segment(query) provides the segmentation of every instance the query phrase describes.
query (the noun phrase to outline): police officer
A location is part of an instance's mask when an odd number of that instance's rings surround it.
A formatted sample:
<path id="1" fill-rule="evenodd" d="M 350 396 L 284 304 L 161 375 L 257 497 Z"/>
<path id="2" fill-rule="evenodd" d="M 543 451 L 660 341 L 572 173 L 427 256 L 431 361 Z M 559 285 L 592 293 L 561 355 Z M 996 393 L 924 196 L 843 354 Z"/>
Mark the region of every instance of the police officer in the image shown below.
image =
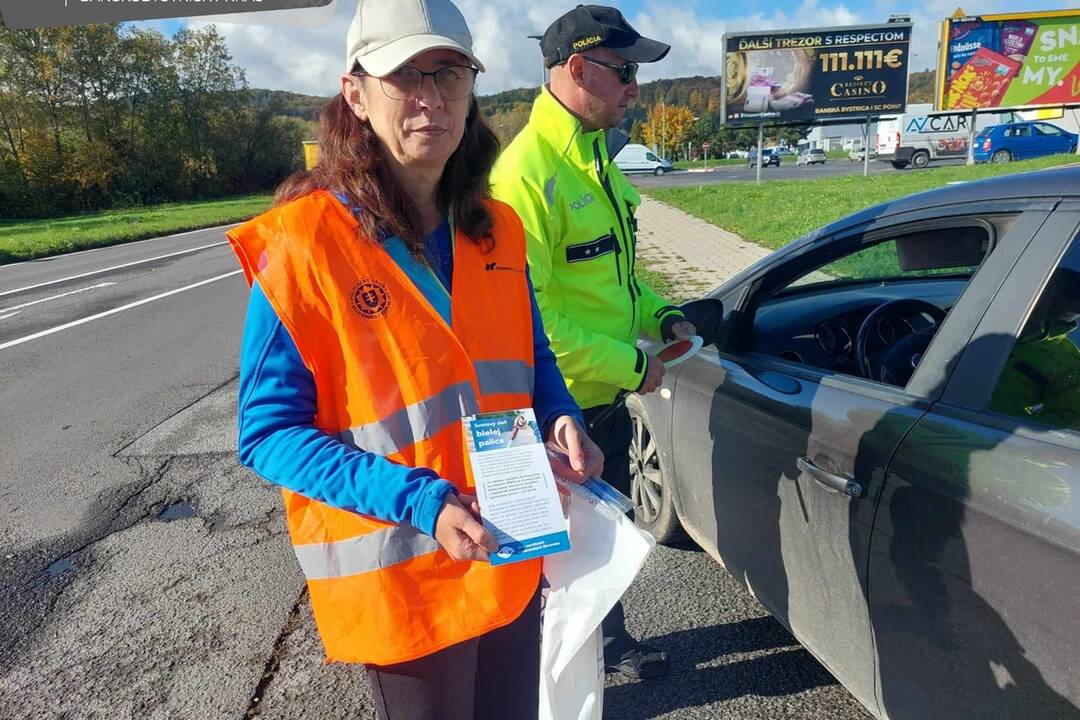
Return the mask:
<path id="1" fill-rule="evenodd" d="M 630 495 L 629 450 L 632 432 L 629 414 L 621 404 L 605 413 L 623 391 L 652 392 L 661 385 L 664 373 L 662 362 L 635 346 L 640 331 L 663 339 L 693 336 L 695 329 L 677 308 L 669 304 L 635 276 L 636 210 L 641 198 L 609 157 L 607 132 L 621 125 L 628 104 L 639 94 L 636 78 L 639 63 L 660 61 L 670 46 L 641 36 L 615 8 L 582 4 L 559 18 L 547 29 L 540 43 L 550 80 L 534 103 L 528 124 L 503 153 L 492 174 L 493 195 L 514 207 L 524 224 L 532 282 L 546 331 L 571 394 L 583 409 L 590 435 L 607 457 L 603 479 Z M 667 654 L 633 639 L 626 631 L 620 603 L 603 622 L 606 665 L 632 677 L 657 677 L 668 672 Z"/>

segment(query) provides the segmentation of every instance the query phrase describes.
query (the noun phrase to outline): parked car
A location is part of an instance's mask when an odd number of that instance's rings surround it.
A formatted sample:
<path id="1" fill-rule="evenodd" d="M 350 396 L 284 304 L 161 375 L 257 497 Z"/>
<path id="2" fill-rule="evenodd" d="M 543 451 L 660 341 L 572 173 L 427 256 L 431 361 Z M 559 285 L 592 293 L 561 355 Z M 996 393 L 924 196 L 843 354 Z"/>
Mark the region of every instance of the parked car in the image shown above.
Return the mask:
<path id="1" fill-rule="evenodd" d="M 761 167 L 767 167 L 771 165 L 780 166 L 781 162 L 780 154 L 774 149 L 770 148 L 764 148 L 762 152 L 763 162 Z M 748 167 L 755 167 L 757 163 L 757 149 L 753 148 L 749 152 L 747 159 Z"/>
<path id="2" fill-rule="evenodd" d="M 1077 144 L 1078 136 L 1047 122 L 1018 122 L 992 126 L 984 130 L 976 137 L 973 154 L 976 162 L 987 162 L 1002 163 L 1014 160 L 1064 153 L 1075 153 Z"/>
<path id="3" fill-rule="evenodd" d="M 932 161 L 948 159 L 961 159 L 967 156 L 970 134 L 971 113 L 962 111 L 940 112 L 922 112 L 912 111 L 903 115 L 889 118 L 883 118 L 878 122 L 877 145 L 878 159 L 892 164 L 895 169 L 902 169 L 907 167 L 924 168 Z M 975 130 L 980 131 L 994 124 L 1021 120 L 1020 116 L 1010 111 L 1000 113 L 976 115 Z"/>
<path id="4" fill-rule="evenodd" d="M 626 174 L 635 173 L 649 173 L 659 176 L 674 169 L 670 160 L 658 158 L 648 147 L 638 144 L 626 144 L 614 157 L 615 164 Z"/>
<path id="5" fill-rule="evenodd" d="M 685 532 L 720 562 L 874 715 L 885 720 L 1080 717 L 1077 653 L 1080 641 L 1080 363 L 1080 168 L 1068 167 L 951 186 L 866 209 L 805 236 L 736 275 L 707 296 L 683 305 L 707 344 L 695 356 L 668 371 L 659 392 L 628 398 L 635 433 L 630 457 L 637 522 L 665 543 Z"/>
<path id="6" fill-rule="evenodd" d="M 797 158 L 797 165 L 801 165 L 826 164 L 826 153 L 822 150 L 818 148 L 806 148 L 801 150 Z"/>

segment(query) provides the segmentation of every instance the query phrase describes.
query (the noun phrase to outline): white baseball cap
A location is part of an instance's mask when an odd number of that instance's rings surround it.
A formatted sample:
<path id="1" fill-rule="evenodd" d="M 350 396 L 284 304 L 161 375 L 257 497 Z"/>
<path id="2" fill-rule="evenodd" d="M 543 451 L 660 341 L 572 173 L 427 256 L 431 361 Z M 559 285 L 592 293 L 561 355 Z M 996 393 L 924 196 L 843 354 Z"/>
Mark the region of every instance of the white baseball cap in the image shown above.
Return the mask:
<path id="1" fill-rule="evenodd" d="M 394 71 L 419 54 L 434 49 L 450 49 L 464 54 L 482 72 L 484 67 L 473 53 L 471 33 L 461 12 L 450 0 L 360 0 L 347 35 L 347 73 L 357 60 L 366 72 L 375 77 L 382 77 Z"/>

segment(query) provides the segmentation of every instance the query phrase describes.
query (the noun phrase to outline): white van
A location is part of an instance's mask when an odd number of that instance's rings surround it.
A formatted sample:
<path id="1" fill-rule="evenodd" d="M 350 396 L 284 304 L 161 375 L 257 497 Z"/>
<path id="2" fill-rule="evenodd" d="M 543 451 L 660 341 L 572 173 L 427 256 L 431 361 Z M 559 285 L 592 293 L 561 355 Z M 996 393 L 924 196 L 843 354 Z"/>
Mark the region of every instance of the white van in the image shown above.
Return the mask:
<path id="1" fill-rule="evenodd" d="M 970 112 L 962 111 L 943 112 L 913 111 L 900 116 L 884 117 L 879 120 L 877 132 L 877 160 L 890 162 L 896 170 L 906 167 L 925 168 L 931 161 L 952 158 L 964 159 L 968 154 Z M 1016 121 L 1019 117 L 1012 112 L 977 114 L 976 123 L 976 133 L 992 125 Z"/>
<path id="2" fill-rule="evenodd" d="M 671 161 L 661 159 L 646 146 L 638 144 L 627 144 L 618 153 L 614 159 L 615 164 L 625 173 L 633 173 L 646 172 L 659 176 L 673 169 Z"/>

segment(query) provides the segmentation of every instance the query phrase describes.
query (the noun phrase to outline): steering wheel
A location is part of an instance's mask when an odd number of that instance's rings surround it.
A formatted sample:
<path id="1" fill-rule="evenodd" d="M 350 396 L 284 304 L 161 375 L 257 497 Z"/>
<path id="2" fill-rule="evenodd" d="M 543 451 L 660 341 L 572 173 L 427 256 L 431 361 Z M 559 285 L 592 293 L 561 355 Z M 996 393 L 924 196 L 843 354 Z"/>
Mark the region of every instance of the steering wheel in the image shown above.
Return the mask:
<path id="1" fill-rule="evenodd" d="M 860 374 L 865 378 L 904 387 L 910 378 L 937 330 L 945 319 L 946 312 L 936 305 L 922 299 L 910 298 L 890 301 L 882 304 L 869 313 L 859 328 L 855 344 L 856 360 Z M 925 314 L 933 320 L 933 327 L 912 332 L 887 345 L 881 354 L 872 363 L 869 354 L 869 341 L 879 321 L 884 318 L 902 319 L 917 314 Z"/>

